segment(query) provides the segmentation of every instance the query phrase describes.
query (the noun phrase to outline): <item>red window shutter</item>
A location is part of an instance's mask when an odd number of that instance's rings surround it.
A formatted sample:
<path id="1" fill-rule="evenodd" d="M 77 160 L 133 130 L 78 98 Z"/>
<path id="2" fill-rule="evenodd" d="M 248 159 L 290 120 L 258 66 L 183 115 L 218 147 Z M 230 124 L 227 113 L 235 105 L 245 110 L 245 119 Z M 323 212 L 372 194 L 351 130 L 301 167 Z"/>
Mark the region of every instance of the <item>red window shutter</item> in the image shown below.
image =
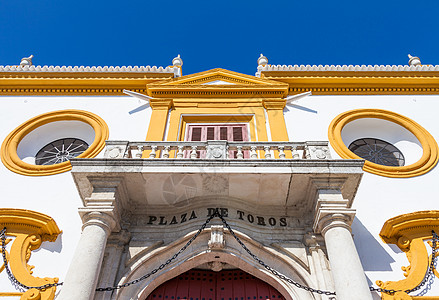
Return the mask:
<path id="1" fill-rule="evenodd" d="M 243 141 L 243 130 L 246 128 L 242 127 L 233 127 L 233 141 Z"/>
<path id="2" fill-rule="evenodd" d="M 228 127 L 220 127 L 220 138 L 218 139 L 223 140 L 227 140 L 225 141 L 229 140 L 228 137 Z"/>
<path id="3" fill-rule="evenodd" d="M 190 140 L 193 141 L 201 141 L 202 139 L 202 128 L 200 127 L 193 127 L 192 130 Z"/>
<path id="4" fill-rule="evenodd" d="M 215 140 L 234 141 L 238 142 L 243 141 L 249 141 L 248 129 L 247 124 L 209 124 L 207 125 L 188 125 L 187 134 L 185 137 L 185 141 L 204 141 Z M 205 151 L 197 151 L 198 157 L 205 158 Z M 229 151 L 229 157 L 234 157 L 236 159 L 237 151 Z M 244 151 L 244 158 L 249 158 L 249 151 Z M 190 157 L 190 151 L 185 151 L 185 157 L 188 158 Z"/>
<path id="5" fill-rule="evenodd" d="M 215 140 L 215 127 L 207 127 L 207 140 Z"/>

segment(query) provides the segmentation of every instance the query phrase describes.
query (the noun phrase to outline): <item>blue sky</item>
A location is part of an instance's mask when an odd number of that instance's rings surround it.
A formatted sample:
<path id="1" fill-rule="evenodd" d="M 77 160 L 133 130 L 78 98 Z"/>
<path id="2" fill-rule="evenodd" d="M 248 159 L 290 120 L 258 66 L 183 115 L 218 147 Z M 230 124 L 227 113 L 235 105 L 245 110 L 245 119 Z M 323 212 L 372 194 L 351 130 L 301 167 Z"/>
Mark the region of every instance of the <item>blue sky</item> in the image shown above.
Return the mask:
<path id="1" fill-rule="evenodd" d="M 170 64 L 173 57 L 180 53 L 184 61 L 183 73 L 188 74 L 219 67 L 249 74 L 255 74 L 259 54 L 264 53 L 272 64 L 407 64 L 407 54 L 418 55 L 424 64 L 439 64 L 439 1 L 395 1 L 391 0 L 347 1 L 227 1 L 129 1 L 90 1 L 48 1 L 0 0 L 0 65 L 17 65 L 24 56 L 34 55 L 34 65 L 119 65 L 150 65 L 165 66 Z"/>

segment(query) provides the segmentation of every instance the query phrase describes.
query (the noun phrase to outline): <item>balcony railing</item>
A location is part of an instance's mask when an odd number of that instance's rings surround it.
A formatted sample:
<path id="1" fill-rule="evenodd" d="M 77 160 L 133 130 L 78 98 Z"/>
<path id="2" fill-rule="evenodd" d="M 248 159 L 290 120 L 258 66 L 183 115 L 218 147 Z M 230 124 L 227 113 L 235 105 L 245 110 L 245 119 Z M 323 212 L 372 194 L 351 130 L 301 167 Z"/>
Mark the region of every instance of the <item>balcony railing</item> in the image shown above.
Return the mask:
<path id="1" fill-rule="evenodd" d="M 328 142 L 315 141 L 307 142 L 237 142 L 217 141 L 195 142 L 185 142 L 177 141 L 173 142 L 163 141 L 158 142 L 152 141 L 135 142 L 123 141 L 106 141 L 106 150 L 103 157 L 113 159 L 130 159 L 134 158 L 155 159 L 255 159 L 331 159 Z"/>

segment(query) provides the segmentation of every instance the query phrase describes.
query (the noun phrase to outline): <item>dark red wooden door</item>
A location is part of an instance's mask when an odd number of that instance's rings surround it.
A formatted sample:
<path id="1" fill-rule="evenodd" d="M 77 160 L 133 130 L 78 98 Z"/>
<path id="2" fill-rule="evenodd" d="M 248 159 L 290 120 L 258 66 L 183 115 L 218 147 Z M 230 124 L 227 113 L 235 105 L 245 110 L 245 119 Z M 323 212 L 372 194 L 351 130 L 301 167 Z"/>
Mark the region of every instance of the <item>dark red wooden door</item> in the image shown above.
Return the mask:
<path id="1" fill-rule="evenodd" d="M 191 270 L 164 283 L 154 290 L 147 298 L 147 300 L 241 300 L 263 300 L 267 299 L 274 300 L 286 300 L 278 291 L 268 284 L 257 278 L 241 270 L 225 270 L 218 272 L 203 270 Z"/>

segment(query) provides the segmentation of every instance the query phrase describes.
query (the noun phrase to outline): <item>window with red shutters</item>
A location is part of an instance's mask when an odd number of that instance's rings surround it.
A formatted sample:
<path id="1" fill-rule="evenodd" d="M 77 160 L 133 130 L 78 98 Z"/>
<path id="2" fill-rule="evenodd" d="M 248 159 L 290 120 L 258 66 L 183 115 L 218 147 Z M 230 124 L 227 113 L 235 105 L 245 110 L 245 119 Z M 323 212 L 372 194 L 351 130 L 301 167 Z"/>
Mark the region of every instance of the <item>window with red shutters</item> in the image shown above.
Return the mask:
<path id="1" fill-rule="evenodd" d="M 185 137 L 185 141 L 206 141 L 213 140 L 236 141 L 248 141 L 249 137 L 247 124 L 189 124 L 187 127 L 187 133 Z M 205 158 L 206 154 L 205 151 L 197 151 L 199 158 Z M 236 158 L 236 151 L 230 151 L 228 156 Z M 249 157 L 248 151 L 244 151 L 244 159 Z M 186 158 L 190 158 L 190 150 L 185 153 Z"/>

